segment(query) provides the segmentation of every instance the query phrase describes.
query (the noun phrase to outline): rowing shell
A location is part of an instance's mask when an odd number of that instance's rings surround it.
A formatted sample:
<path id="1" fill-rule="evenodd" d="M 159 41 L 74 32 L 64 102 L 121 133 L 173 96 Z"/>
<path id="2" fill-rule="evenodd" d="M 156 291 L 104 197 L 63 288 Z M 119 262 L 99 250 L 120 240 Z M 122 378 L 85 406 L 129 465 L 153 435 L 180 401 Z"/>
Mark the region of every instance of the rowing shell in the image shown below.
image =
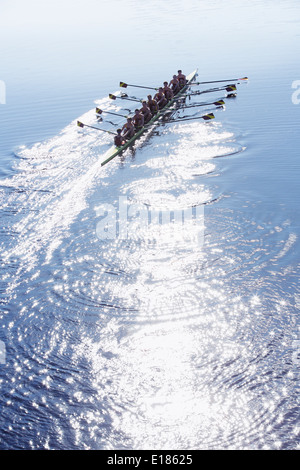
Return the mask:
<path id="1" fill-rule="evenodd" d="M 170 102 L 161 110 L 155 115 L 152 118 L 149 122 L 121 147 L 112 146 L 104 155 L 104 160 L 101 164 L 102 167 L 125 150 L 127 148 L 132 145 L 134 141 L 138 138 L 154 124 L 160 117 L 164 116 L 167 110 L 177 101 L 179 96 L 185 93 L 188 88 L 190 83 L 196 78 L 197 74 L 197 69 L 185 77 L 187 78 L 187 82 L 186 86 L 182 88 Z"/>

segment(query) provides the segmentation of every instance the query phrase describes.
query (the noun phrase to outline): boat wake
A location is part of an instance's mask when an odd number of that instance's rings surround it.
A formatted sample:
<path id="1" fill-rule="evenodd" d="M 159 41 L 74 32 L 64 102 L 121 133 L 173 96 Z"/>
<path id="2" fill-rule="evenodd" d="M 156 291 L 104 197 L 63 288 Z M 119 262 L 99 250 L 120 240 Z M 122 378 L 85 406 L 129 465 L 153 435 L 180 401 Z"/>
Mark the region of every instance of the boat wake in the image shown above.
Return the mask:
<path id="1" fill-rule="evenodd" d="M 70 228 L 79 214 L 89 209 L 89 199 L 95 190 L 107 193 L 106 200 L 110 200 L 112 187 L 114 192 L 157 209 L 182 209 L 200 205 L 219 198 L 211 193 L 210 185 L 206 185 L 203 179 L 199 182 L 199 177 L 214 173 L 216 167 L 212 160 L 216 155 L 233 153 L 234 144 L 229 139 L 233 140 L 233 135 L 221 129 L 219 125 L 199 123 L 172 124 L 160 129 L 160 138 L 153 139 L 152 144 L 142 146 L 147 136 L 138 143 L 138 151 L 134 154 L 129 151 L 115 163 L 101 169 L 101 156 L 111 144 L 111 136 L 94 130 L 78 130 L 75 120 L 57 136 L 45 142 L 37 143 L 32 148 L 21 147 L 18 151 L 14 175 L 1 181 L 0 202 L 7 233 L 20 235 L 6 237 L 3 249 L 3 261 L 4 265 L 13 259 L 20 263 L 20 270 L 31 270 L 42 261 L 47 264 L 65 238 L 73 235 Z M 95 125 L 95 112 L 91 110 L 80 118 L 91 125 Z M 120 106 L 112 105 L 107 98 L 96 102 L 107 109 L 119 110 Z M 117 171 L 121 162 L 125 167 L 126 175 L 122 175 L 123 184 Z M 129 173 L 127 163 L 132 167 Z"/>

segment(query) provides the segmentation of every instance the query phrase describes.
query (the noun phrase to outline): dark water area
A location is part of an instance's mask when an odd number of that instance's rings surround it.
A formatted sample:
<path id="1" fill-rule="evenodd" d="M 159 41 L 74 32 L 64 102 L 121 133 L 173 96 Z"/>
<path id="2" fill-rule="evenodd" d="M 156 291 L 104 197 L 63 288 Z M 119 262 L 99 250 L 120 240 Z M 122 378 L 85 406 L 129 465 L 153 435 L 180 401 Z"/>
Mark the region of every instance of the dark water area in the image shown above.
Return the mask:
<path id="1" fill-rule="evenodd" d="M 3 2 L 0 23 L 1 70 L 0 75 L 0 243 L 1 247 L 0 322 L 0 449 L 213 449 L 299 449 L 299 310 L 300 306 L 299 183 L 299 114 L 300 110 L 299 33 L 300 10 L 298 1 L 201 1 L 139 2 L 103 1 L 55 1 L 45 6 L 32 0 L 23 5 L 21 1 Z M 125 120 L 114 116 L 97 122 L 95 107 L 125 114 L 135 107 L 134 102 L 110 101 L 107 94 L 118 90 L 119 80 L 157 87 L 181 68 L 188 73 L 198 68 L 198 81 L 249 77 L 249 81 L 237 81 L 237 97 L 227 98 L 224 90 L 192 97 L 188 104 L 225 99 L 225 107 L 216 109 L 208 104 L 200 110 L 214 112 L 214 121 L 192 120 L 158 126 L 153 133 L 139 140 L 134 151 L 129 150 L 102 168 L 101 163 L 112 142 L 112 135 L 76 126 L 76 120 L 113 131 Z M 127 89 L 128 94 L 143 98 L 148 90 Z M 193 117 L 200 108 L 191 108 L 176 115 Z"/>

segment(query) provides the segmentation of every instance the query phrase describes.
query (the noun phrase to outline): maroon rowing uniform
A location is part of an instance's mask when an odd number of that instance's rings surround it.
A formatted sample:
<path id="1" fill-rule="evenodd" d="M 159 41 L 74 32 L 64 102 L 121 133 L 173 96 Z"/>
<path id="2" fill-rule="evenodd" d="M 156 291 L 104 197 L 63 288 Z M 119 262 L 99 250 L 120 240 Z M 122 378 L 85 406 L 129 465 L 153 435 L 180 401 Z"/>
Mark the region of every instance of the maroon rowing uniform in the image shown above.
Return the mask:
<path id="1" fill-rule="evenodd" d="M 174 95 L 172 89 L 168 86 L 168 82 L 164 82 L 163 92 L 168 102 L 172 99 L 173 99 Z"/>
<path id="2" fill-rule="evenodd" d="M 178 73 L 177 78 L 179 82 L 180 88 L 182 88 L 186 85 L 187 79 L 186 81 L 186 76 L 183 74 L 181 70 L 178 70 Z"/>
<path id="3" fill-rule="evenodd" d="M 167 104 L 167 100 L 163 92 L 163 91 L 162 87 L 160 87 L 158 92 L 154 97 L 155 100 L 157 101 L 159 109 L 161 109 Z"/>
<path id="4" fill-rule="evenodd" d="M 142 104 L 143 105 L 141 109 L 140 108 L 140 113 L 142 113 L 144 117 L 144 122 L 145 124 L 149 122 L 151 120 L 152 116 L 151 112 L 148 106 L 146 101 L 143 101 Z"/>
<path id="5" fill-rule="evenodd" d="M 156 100 L 151 98 L 153 97 L 150 95 L 148 95 L 148 99 L 147 106 L 148 106 L 150 110 L 152 115 L 156 114 L 159 110 L 158 104 Z"/>
<path id="6" fill-rule="evenodd" d="M 114 139 L 114 143 L 116 147 L 121 147 L 125 142 L 124 137 L 121 135 L 122 129 L 118 129 L 117 132 L 117 134 Z"/>
<path id="7" fill-rule="evenodd" d="M 180 90 L 179 80 L 178 80 L 176 75 L 173 75 L 173 77 L 169 84 L 169 86 L 170 86 L 172 90 L 174 95 L 176 95 Z"/>
<path id="8" fill-rule="evenodd" d="M 128 118 L 126 123 L 123 125 L 122 130 L 124 133 L 123 132 L 123 137 L 128 140 L 133 137 L 135 133 L 135 129 L 133 124 L 132 122 L 132 118 Z"/>
<path id="9" fill-rule="evenodd" d="M 133 118 L 133 122 L 136 130 L 137 130 L 141 129 L 144 125 L 144 117 L 142 113 L 137 109 L 135 110 L 135 114 Z"/>

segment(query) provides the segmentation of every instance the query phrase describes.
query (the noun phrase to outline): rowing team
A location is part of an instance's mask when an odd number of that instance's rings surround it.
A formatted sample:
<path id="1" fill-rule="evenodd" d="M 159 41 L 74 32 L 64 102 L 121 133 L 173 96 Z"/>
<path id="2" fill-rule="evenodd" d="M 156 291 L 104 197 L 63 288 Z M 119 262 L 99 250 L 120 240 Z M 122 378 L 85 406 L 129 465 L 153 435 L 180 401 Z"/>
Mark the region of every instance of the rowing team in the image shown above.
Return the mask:
<path id="1" fill-rule="evenodd" d="M 133 118 L 127 118 L 127 121 L 121 129 L 117 129 L 117 134 L 114 140 L 115 145 L 118 147 L 122 146 L 125 142 L 133 137 L 135 133 L 144 127 L 144 125 L 148 123 L 157 112 L 165 107 L 169 101 L 171 101 L 174 97 L 187 83 L 186 77 L 181 70 L 178 70 L 178 75 L 174 75 L 170 83 L 164 81 L 164 86 L 159 88 L 153 99 L 151 95 L 148 95 L 148 101 L 142 101 L 142 109 L 136 109 Z"/>

